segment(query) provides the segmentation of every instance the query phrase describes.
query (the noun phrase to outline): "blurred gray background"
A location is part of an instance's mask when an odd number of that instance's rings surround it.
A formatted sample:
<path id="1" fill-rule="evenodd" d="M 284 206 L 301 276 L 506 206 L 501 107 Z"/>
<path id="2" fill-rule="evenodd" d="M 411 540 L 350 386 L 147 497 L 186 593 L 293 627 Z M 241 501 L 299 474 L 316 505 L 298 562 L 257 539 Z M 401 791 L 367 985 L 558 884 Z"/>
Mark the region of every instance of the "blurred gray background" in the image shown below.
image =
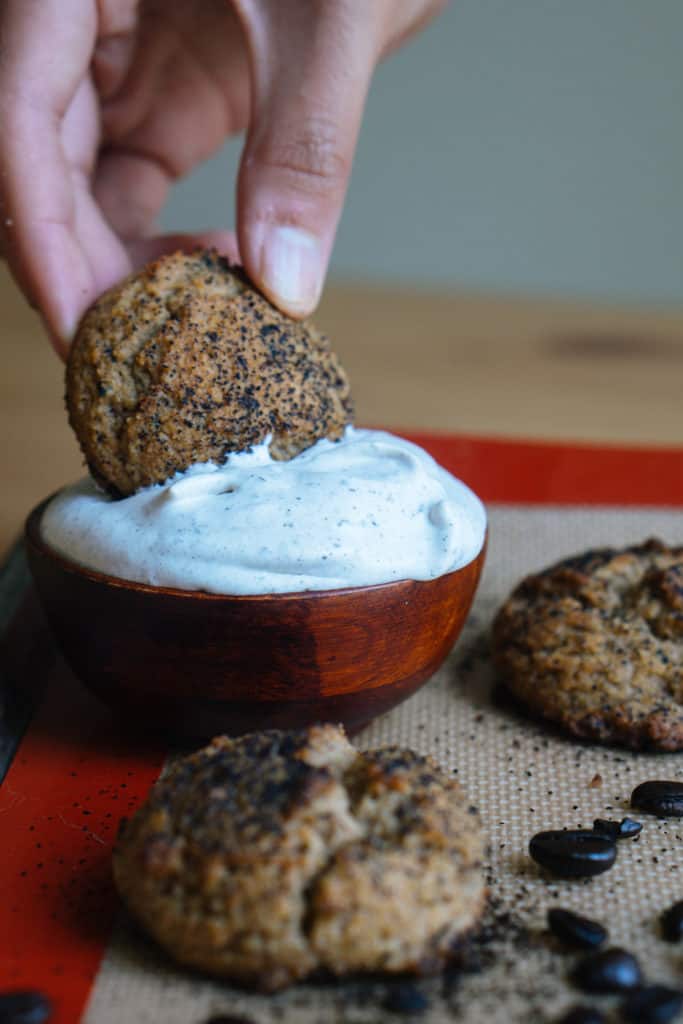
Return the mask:
<path id="1" fill-rule="evenodd" d="M 681 303 L 683 291 L 683 0 L 456 0 L 426 31 L 377 70 L 331 268 L 334 276 L 508 292 L 542 293 Z M 161 222 L 167 230 L 233 225 L 234 186 L 240 143 L 235 142 L 175 190 Z"/>

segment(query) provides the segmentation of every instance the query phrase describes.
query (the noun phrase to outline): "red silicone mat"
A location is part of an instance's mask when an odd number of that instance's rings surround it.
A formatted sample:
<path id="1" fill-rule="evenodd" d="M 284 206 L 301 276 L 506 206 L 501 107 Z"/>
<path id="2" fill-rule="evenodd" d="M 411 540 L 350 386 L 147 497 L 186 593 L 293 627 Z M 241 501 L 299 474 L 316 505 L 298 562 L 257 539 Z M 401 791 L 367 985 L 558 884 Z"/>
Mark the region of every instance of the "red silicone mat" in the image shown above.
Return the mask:
<path id="1" fill-rule="evenodd" d="M 0 983 L 2 988 L 36 988 L 46 993 L 54 1004 L 53 1024 L 75 1024 L 81 1016 L 109 938 L 116 902 L 109 875 L 109 856 L 119 819 L 135 809 L 156 777 L 167 753 L 120 733 L 106 710 L 80 688 L 57 658 L 22 568 L 13 566 L 12 584 L 0 596 L 7 627 L 0 646 L 2 684 L 28 696 L 35 691 L 36 711 L 16 751 L 0 790 L 2 853 L 0 857 Z M 410 434 L 452 472 L 464 479 L 487 502 L 541 505 L 683 506 L 683 450 L 603 447 Z"/>

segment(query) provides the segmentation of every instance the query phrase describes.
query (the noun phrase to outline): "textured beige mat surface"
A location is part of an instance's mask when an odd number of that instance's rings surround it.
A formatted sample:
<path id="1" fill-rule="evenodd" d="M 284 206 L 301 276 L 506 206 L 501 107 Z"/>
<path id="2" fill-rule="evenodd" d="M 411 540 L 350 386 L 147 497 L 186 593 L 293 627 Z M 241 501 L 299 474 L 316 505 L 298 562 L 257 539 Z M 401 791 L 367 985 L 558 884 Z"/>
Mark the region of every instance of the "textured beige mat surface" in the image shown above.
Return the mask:
<path id="1" fill-rule="evenodd" d="M 545 910 L 552 905 L 572 906 L 609 926 L 611 941 L 637 953 L 650 979 L 683 985 L 683 950 L 659 939 L 655 919 L 664 908 L 683 896 L 683 820 L 662 821 L 642 815 L 645 826 L 639 839 L 621 842 L 616 866 L 598 878 L 573 882 L 553 880 L 541 874 L 526 853 L 529 837 L 543 828 L 587 826 L 598 816 L 620 818 L 627 812 L 630 792 L 638 782 L 651 778 L 683 778 L 683 755 L 642 755 L 570 741 L 492 700 L 493 678 L 488 659 L 487 633 L 495 609 L 519 577 L 567 555 L 595 545 L 633 543 L 655 534 L 666 541 L 683 543 L 683 518 L 679 512 L 493 507 L 490 511 L 490 548 L 482 585 L 464 633 L 446 665 L 417 695 L 364 731 L 356 741 L 362 748 L 399 743 L 433 755 L 448 771 L 454 771 L 480 811 L 490 844 L 488 867 L 492 904 L 486 938 L 468 954 L 467 970 L 419 983 L 431 1006 L 419 1019 L 432 1024 L 449 1021 L 486 1022 L 551 1021 L 580 997 L 564 980 L 576 958 L 555 948 L 543 930 Z M 84 1016 L 87 1024 L 200 1024 L 222 1014 L 243 1017 L 254 1024 L 325 1024 L 335 1022 L 371 1024 L 400 1019 L 381 1008 L 386 991 L 384 984 L 302 985 L 276 996 L 253 996 L 178 969 L 121 915 Z M 604 1008 L 615 1005 L 602 998 Z"/>

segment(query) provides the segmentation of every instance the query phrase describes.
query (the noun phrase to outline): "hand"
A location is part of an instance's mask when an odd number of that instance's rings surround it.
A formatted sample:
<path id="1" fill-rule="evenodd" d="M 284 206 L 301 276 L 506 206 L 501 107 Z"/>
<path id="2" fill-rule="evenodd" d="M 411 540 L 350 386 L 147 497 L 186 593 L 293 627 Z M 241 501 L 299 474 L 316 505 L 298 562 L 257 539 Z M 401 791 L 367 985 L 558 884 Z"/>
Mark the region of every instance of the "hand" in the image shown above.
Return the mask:
<path id="1" fill-rule="evenodd" d="M 344 198 L 368 87 L 377 62 L 442 6 L 440 0 L 182 0 L 3 0 L 0 14 L 0 246 L 28 299 L 39 308 L 62 356 L 84 310 L 103 291 L 138 266 L 167 250 L 212 243 L 236 259 L 238 253 L 252 279 L 274 303 L 293 316 L 307 316 L 317 304 Z M 248 130 L 238 179 L 236 239 L 225 232 L 154 238 L 154 224 L 172 183 L 217 150 L 228 136 Z"/>

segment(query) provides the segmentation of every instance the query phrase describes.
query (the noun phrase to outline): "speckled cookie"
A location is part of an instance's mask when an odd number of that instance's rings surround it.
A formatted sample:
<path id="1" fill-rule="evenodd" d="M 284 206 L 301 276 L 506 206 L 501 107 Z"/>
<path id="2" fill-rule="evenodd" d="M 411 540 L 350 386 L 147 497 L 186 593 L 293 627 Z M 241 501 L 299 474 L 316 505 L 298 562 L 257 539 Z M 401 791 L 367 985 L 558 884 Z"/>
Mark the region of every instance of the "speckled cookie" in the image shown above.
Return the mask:
<path id="1" fill-rule="evenodd" d="M 67 366 L 66 399 L 70 420 L 93 476 L 115 496 L 127 495 L 146 485 L 160 482 L 197 461 L 222 461 L 228 452 L 244 450 L 272 435 L 270 452 L 276 459 L 290 458 L 322 437 L 338 438 L 353 415 L 347 377 L 328 342 L 309 322 L 297 322 L 282 314 L 251 286 L 241 270 L 210 250 L 187 255 L 179 252 L 163 258 L 104 294 L 86 313 L 72 345 Z"/>
<path id="2" fill-rule="evenodd" d="M 652 540 L 623 550 L 601 549 L 568 559 L 521 582 L 497 614 L 493 629 L 495 663 L 507 687 L 527 708 L 555 722 L 577 737 L 620 744 L 630 748 L 668 751 L 683 750 L 683 547 L 671 548 Z"/>
<path id="3" fill-rule="evenodd" d="M 204 749 L 175 763 L 131 821 L 123 826 L 113 854 L 116 885 L 131 912 L 174 958 L 182 963 L 267 990 L 279 989 L 318 970 L 338 975 L 366 971 L 423 972 L 440 967 L 458 938 L 476 923 L 486 898 L 482 871 L 483 841 L 475 809 L 469 808 L 461 788 L 428 759 L 411 751 L 392 747 L 359 754 L 348 742 L 341 728 L 327 725 L 294 732 L 265 731 L 233 740 L 220 736 Z"/>

